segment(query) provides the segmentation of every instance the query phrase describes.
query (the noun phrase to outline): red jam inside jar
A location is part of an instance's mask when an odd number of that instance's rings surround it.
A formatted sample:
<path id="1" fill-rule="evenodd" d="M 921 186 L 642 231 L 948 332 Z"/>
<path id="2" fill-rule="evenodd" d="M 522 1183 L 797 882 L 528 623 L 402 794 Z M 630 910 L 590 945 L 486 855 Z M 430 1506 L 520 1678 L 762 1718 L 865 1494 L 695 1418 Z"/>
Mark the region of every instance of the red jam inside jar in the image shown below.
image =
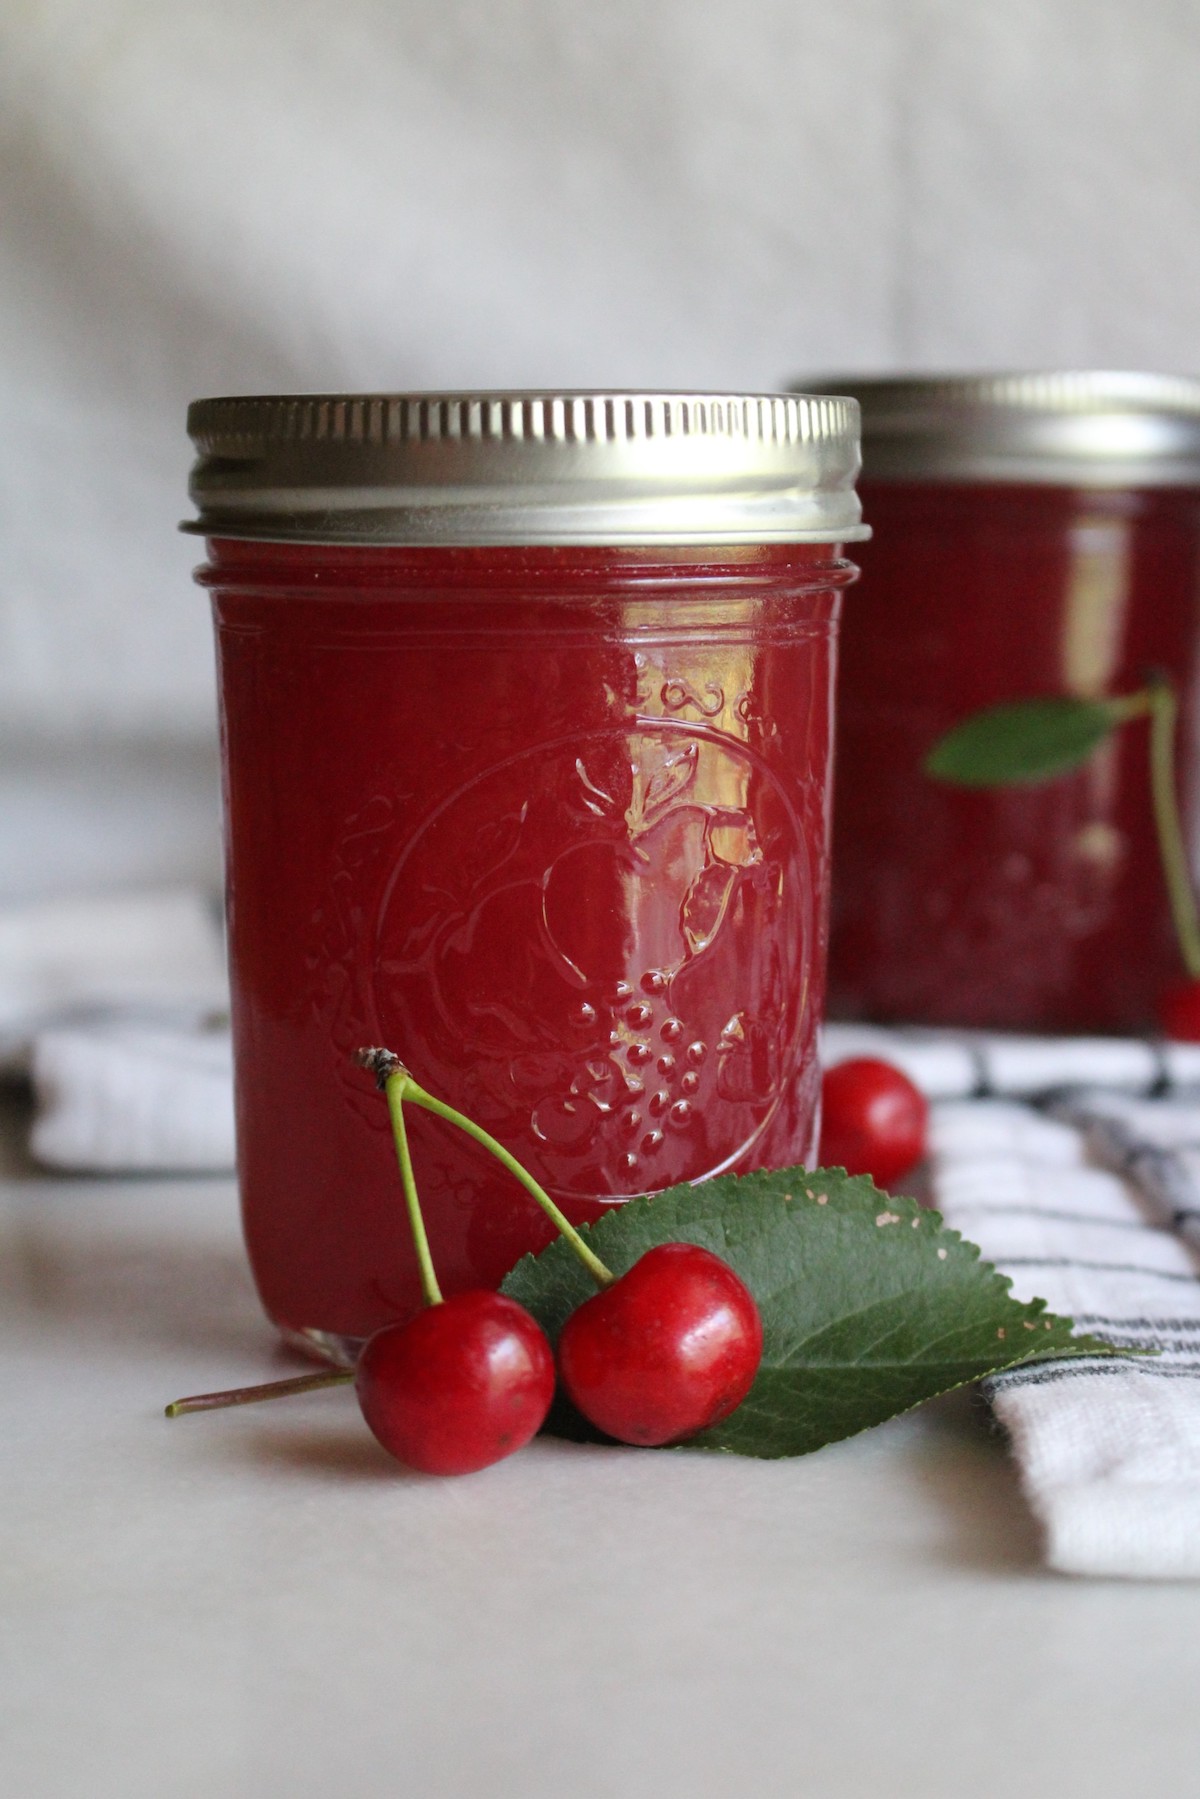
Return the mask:
<path id="1" fill-rule="evenodd" d="M 1058 1032 L 1135 1032 L 1153 1028 L 1158 995 L 1184 972 L 1170 920 L 1150 801 L 1146 721 L 1117 730 L 1079 769 L 1039 784 L 986 790 L 951 787 L 924 774 L 923 759 L 940 737 L 967 715 L 1001 703 L 1042 695 L 1109 696 L 1137 691 L 1151 670 L 1166 673 L 1183 702 L 1176 761 L 1186 821 L 1195 813 L 1197 652 L 1200 647 L 1200 385 L 1149 378 L 1085 376 L 981 382 L 846 384 L 864 403 L 864 500 L 876 534 L 861 556 L 863 579 L 842 640 L 829 1005 L 833 1016 Z"/>
<path id="2" fill-rule="evenodd" d="M 724 1172 L 800 1162 L 813 1155 L 819 1078 L 815 1046 L 824 988 L 834 633 L 842 587 L 853 576 L 835 541 L 702 544 L 363 545 L 279 542 L 213 535 L 202 579 L 213 589 L 221 686 L 240 1176 L 246 1240 L 265 1309 L 289 1336 L 357 1339 L 420 1303 L 385 1108 L 352 1054 L 364 1044 L 393 1048 L 425 1087 L 483 1124 L 525 1164 L 577 1224 L 634 1195 Z M 497 1285 L 521 1254 L 546 1244 L 552 1228 L 520 1187 L 466 1135 L 414 1108 L 409 1133 L 433 1254 L 444 1291 Z"/>

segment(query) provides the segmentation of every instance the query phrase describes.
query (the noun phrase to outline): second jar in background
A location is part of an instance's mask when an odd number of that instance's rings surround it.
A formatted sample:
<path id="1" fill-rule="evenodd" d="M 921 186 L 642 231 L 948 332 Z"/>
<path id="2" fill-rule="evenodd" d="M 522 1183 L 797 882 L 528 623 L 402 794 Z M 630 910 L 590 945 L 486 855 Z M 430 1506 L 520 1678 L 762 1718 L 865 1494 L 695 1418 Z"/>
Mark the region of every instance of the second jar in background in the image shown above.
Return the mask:
<path id="1" fill-rule="evenodd" d="M 1038 695 L 1110 696 L 1136 691 L 1151 673 L 1166 675 L 1183 702 L 1176 768 L 1193 859 L 1196 846 L 1196 663 L 1200 611 L 1200 382 L 1157 375 L 1067 373 L 891 381 L 840 377 L 830 388 L 858 396 L 863 408 L 865 499 L 876 533 L 862 553 L 863 582 L 843 640 L 835 821 L 830 996 L 834 1016 L 1050 1031 L 1138 1031 L 1153 1027 L 1157 995 L 1181 974 L 1150 812 L 1145 721 L 1115 731 L 1079 768 L 1042 783 L 983 791 L 937 783 L 922 768 L 929 750 L 955 723 L 981 709 Z"/>

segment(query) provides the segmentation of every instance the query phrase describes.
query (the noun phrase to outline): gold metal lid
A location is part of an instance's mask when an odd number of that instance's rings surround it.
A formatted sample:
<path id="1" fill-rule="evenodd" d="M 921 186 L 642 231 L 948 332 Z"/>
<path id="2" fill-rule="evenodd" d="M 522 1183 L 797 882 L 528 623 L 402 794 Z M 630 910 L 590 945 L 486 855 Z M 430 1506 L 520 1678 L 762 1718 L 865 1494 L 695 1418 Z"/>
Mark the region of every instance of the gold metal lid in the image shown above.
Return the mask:
<path id="1" fill-rule="evenodd" d="M 859 467 L 859 412 L 855 400 L 832 396 L 557 391 L 236 397 L 195 400 L 188 411 L 188 430 L 198 452 L 189 487 L 199 515 L 182 529 L 214 537 L 382 545 L 675 544 L 854 541 L 869 536 L 853 486 Z"/>
<path id="2" fill-rule="evenodd" d="M 1066 371 L 897 378 L 834 377 L 800 383 L 808 391 L 855 395 L 862 407 L 864 473 L 871 479 L 999 482 L 1112 487 L 1200 486 L 1200 378 L 1125 371 Z"/>

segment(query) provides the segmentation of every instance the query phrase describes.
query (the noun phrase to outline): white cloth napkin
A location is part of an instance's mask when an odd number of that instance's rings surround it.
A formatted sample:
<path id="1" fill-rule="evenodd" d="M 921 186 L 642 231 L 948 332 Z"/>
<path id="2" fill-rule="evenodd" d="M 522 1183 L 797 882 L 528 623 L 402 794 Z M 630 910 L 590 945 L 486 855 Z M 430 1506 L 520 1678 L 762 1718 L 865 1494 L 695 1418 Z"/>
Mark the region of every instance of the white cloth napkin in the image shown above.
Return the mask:
<path id="1" fill-rule="evenodd" d="M 37 1161 L 52 1168 L 110 1173 L 218 1173 L 232 1170 L 235 1152 L 232 1060 L 229 1030 L 181 1023 L 172 1028 L 111 1020 L 88 1028 L 56 1029 L 38 1033 L 33 1042 L 31 1072 L 37 1102 L 29 1149 Z"/>
<path id="2" fill-rule="evenodd" d="M 1042 1297 L 1085 1329 L 1119 1345 L 1158 1351 L 1152 1359 L 1060 1359 L 993 1377 L 983 1388 L 1008 1435 L 1029 1503 L 1042 1527 L 1047 1564 L 1062 1573 L 1150 1578 L 1200 1578 L 1200 1090 L 1149 1093 L 1195 1073 L 1195 1047 L 870 1030 L 848 1027 L 828 1032 L 827 1055 L 876 1054 L 900 1064 L 932 1094 L 967 1075 L 952 1062 L 955 1045 L 975 1071 L 971 1093 L 1045 1093 L 1040 1106 L 997 1097 L 935 1099 L 930 1117 L 930 1196 L 947 1220 L 1011 1277 L 1018 1298 Z"/>
<path id="3" fill-rule="evenodd" d="M 30 1148 L 36 1159 L 52 1168 L 109 1172 L 225 1172 L 234 1165 L 231 1051 L 227 1023 L 228 993 L 219 913 L 210 895 L 174 890 L 46 901 L 0 908 L 0 1072 L 30 1075 L 36 1108 Z"/>

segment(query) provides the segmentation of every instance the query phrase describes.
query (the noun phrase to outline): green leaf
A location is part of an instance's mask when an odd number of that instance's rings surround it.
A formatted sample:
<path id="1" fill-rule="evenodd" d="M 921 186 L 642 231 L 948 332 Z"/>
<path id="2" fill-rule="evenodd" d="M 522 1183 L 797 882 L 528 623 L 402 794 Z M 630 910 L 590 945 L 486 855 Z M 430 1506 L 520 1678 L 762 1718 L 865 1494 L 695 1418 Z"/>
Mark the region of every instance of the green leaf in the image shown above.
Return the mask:
<path id="1" fill-rule="evenodd" d="M 1081 764 L 1120 720 L 1110 702 L 1062 696 L 1032 699 L 999 706 L 970 715 L 940 740 L 925 758 L 924 772 L 940 780 L 977 788 L 1041 782 Z"/>
<path id="2" fill-rule="evenodd" d="M 1043 1300 L 1023 1304 L 1010 1297 L 1010 1282 L 932 1211 L 877 1190 L 867 1177 L 794 1169 L 718 1178 L 625 1203 L 584 1232 L 595 1251 L 618 1276 L 654 1244 L 678 1240 L 700 1244 L 727 1260 L 752 1290 L 762 1312 L 765 1340 L 763 1361 L 752 1391 L 732 1417 L 692 1440 L 689 1446 L 766 1457 L 800 1455 L 868 1428 L 933 1396 L 1036 1356 L 1120 1353 L 1097 1338 L 1071 1335 L 1071 1321 L 1048 1314 Z M 597 1290 L 567 1243 L 560 1239 L 539 1255 L 525 1257 L 503 1282 L 503 1290 L 532 1311 L 554 1341 L 570 1312 Z M 547 1424 L 558 1435 L 595 1438 L 596 1433 L 562 1401 Z"/>

